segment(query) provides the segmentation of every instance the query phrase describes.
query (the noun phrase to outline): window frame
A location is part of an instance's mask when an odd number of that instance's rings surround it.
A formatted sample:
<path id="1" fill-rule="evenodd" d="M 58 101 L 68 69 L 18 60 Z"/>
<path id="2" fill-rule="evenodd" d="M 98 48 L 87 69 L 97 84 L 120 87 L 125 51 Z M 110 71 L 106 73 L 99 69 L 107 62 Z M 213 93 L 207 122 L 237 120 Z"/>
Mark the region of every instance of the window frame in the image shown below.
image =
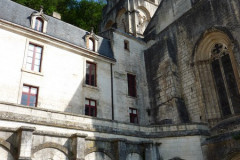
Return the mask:
<path id="1" fill-rule="evenodd" d="M 88 49 L 95 52 L 95 40 L 91 37 L 89 37 L 88 42 Z M 93 44 L 92 50 L 90 47 L 90 40 Z"/>
<path id="2" fill-rule="evenodd" d="M 40 32 L 43 32 L 44 26 L 44 20 L 40 17 L 36 17 L 34 25 L 34 28 L 33 29 Z M 42 24 L 41 28 L 39 30 L 39 23 L 36 22 L 41 22 Z M 36 25 L 37 25 L 37 26 L 36 27 Z"/>
<path id="3" fill-rule="evenodd" d="M 127 73 L 127 77 L 128 89 L 128 96 L 133 97 L 137 97 L 137 92 L 136 85 L 137 87 L 136 82 L 136 75 L 129 73 Z M 130 77 L 132 78 L 134 79 L 130 79 Z"/>
<path id="4" fill-rule="evenodd" d="M 129 108 L 129 113 L 130 123 L 138 124 L 139 123 L 138 116 L 138 109 L 134 108 L 129 107 L 131 108 Z M 136 111 L 136 114 L 132 112 L 135 111 Z M 137 121 L 136 123 L 135 121 L 135 117 Z"/>
<path id="5" fill-rule="evenodd" d="M 31 85 L 25 84 L 23 84 L 22 89 L 21 101 L 20 104 L 26 106 L 33 107 L 37 107 L 38 103 L 39 88 L 39 87 Z M 36 100 L 35 99 L 35 104 L 36 105 L 32 106 L 29 105 L 30 101 L 30 96 L 35 96 Z M 22 104 L 22 97 L 23 95 L 27 95 L 27 105 Z M 31 88 L 35 88 L 37 90 L 36 94 L 31 94 Z M 28 87 L 29 89 L 29 91 L 28 92 L 24 92 L 23 89 L 23 87 Z"/>
<path id="6" fill-rule="evenodd" d="M 97 87 L 97 63 L 88 61 L 86 61 L 86 66 L 85 64 L 86 68 L 85 73 L 86 71 L 85 76 L 85 84 L 93 87 Z M 91 85 L 91 74 L 90 73 L 92 72 L 89 72 L 88 84 L 87 81 L 87 65 L 90 64 L 90 66 L 93 65 L 95 66 L 95 76 L 94 85 Z M 92 70 L 90 69 L 89 69 L 90 71 Z"/>
<path id="7" fill-rule="evenodd" d="M 24 68 L 27 70 L 30 70 L 32 72 L 41 73 L 42 71 L 42 67 L 43 53 L 44 47 L 41 45 L 39 45 L 35 43 L 29 42 L 27 50 L 26 59 Z M 36 48 L 39 47 L 41 48 L 41 54 L 39 67 L 39 71 L 35 71 L 34 69 L 36 57 L 35 58 L 36 54 Z M 27 63 L 29 62 L 27 62 L 29 55 L 29 49 L 30 45 L 33 45 L 34 47 L 32 59 L 31 65 L 31 69 L 28 69 L 27 67 Z"/>
<path id="8" fill-rule="evenodd" d="M 86 116 L 97 117 L 97 101 L 93 99 L 89 98 L 85 98 L 85 102 L 86 102 L 87 99 L 89 102 L 88 106 L 86 103 L 85 104 L 85 109 L 84 107 L 85 114 Z M 93 108 L 95 112 L 95 115 L 92 116 L 91 113 L 91 108 Z M 92 106 L 91 103 L 93 100 L 95 102 L 95 106 Z M 86 107 L 88 107 L 88 109 L 89 113 L 87 115 L 86 112 Z"/>

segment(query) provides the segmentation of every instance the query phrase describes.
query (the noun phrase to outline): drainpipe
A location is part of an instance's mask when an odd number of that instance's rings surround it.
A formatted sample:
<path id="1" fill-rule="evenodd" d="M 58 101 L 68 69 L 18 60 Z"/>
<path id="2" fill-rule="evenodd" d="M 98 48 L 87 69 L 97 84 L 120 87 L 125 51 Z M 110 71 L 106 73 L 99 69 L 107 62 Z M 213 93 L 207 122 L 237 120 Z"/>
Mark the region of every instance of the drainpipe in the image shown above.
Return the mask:
<path id="1" fill-rule="evenodd" d="M 111 72 L 111 95 L 112 109 L 112 120 L 114 120 L 114 102 L 113 97 L 114 99 L 113 90 L 113 76 L 112 63 L 110 64 Z"/>

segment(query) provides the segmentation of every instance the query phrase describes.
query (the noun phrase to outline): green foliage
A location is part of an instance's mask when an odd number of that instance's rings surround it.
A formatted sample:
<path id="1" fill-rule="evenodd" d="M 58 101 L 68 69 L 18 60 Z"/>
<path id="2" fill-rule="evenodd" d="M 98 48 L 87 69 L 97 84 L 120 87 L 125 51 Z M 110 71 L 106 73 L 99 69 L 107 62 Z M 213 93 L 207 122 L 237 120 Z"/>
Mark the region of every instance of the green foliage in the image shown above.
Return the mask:
<path id="1" fill-rule="evenodd" d="M 76 0 L 13 0 L 16 2 L 34 9 L 39 11 L 41 4 L 44 8 L 44 13 L 48 15 L 52 15 L 52 12 L 57 12 L 61 14 L 62 18 L 62 20 L 71 24 L 89 31 L 91 30 L 91 27 L 94 27 L 95 31 L 98 31 L 98 26 L 102 18 L 102 10 L 106 3 L 106 0 L 80 0 L 82 1 Z"/>

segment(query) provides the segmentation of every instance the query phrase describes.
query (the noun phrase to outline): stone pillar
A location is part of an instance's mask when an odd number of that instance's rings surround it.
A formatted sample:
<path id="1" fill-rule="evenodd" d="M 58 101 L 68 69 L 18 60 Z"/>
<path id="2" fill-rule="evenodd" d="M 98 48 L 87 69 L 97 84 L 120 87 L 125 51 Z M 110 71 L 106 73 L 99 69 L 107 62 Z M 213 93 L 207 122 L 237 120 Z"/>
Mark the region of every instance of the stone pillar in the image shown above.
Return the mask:
<path id="1" fill-rule="evenodd" d="M 34 127 L 23 126 L 19 128 L 17 132 L 18 134 L 18 143 L 19 141 L 18 148 L 18 160 L 31 160 L 31 154 L 32 144 L 33 132 L 34 132 L 36 128 Z"/>
<path id="2" fill-rule="evenodd" d="M 114 152 L 116 153 L 116 160 L 126 160 L 127 156 L 127 152 L 126 141 L 125 139 L 117 139 L 114 143 L 114 150 L 115 148 Z"/>
<path id="3" fill-rule="evenodd" d="M 144 142 L 143 145 L 144 143 L 145 151 L 145 159 L 150 160 L 155 160 L 155 158 L 153 148 L 153 143 L 151 142 Z"/>
<path id="4" fill-rule="evenodd" d="M 73 135 L 72 136 L 72 144 L 73 156 L 73 160 L 85 160 L 85 138 L 88 136 L 84 134 L 75 134 Z"/>

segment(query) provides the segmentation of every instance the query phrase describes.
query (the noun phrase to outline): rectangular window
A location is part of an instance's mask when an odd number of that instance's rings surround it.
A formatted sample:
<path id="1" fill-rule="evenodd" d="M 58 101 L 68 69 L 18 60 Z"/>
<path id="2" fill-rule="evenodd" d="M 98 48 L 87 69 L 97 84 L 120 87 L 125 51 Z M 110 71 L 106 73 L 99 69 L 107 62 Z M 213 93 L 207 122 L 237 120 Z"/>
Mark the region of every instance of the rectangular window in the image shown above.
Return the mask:
<path id="1" fill-rule="evenodd" d="M 85 99 L 85 115 L 96 117 L 97 113 L 96 100 L 89 99 Z"/>
<path id="2" fill-rule="evenodd" d="M 22 93 L 21 104 L 24 105 L 36 107 L 37 103 L 38 92 L 38 88 L 30 86 L 24 85 L 22 91 Z"/>
<path id="3" fill-rule="evenodd" d="M 131 123 L 138 123 L 138 113 L 137 109 L 131 108 L 129 108 L 130 122 Z"/>
<path id="4" fill-rule="evenodd" d="M 95 63 L 87 62 L 86 67 L 86 84 L 93 86 L 97 86 L 96 79 L 96 65 Z"/>
<path id="5" fill-rule="evenodd" d="M 134 97 L 136 97 L 136 76 L 131 74 L 127 74 L 128 86 L 128 95 Z"/>
<path id="6" fill-rule="evenodd" d="M 28 52 L 27 56 L 26 65 L 26 69 L 31 70 L 36 72 L 40 72 L 41 71 L 41 67 L 42 51 L 42 47 L 32 44 L 29 44 Z"/>
<path id="7" fill-rule="evenodd" d="M 125 50 L 129 50 L 129 41 L 125 40 L 124 41 L 124 48 Z"/>

